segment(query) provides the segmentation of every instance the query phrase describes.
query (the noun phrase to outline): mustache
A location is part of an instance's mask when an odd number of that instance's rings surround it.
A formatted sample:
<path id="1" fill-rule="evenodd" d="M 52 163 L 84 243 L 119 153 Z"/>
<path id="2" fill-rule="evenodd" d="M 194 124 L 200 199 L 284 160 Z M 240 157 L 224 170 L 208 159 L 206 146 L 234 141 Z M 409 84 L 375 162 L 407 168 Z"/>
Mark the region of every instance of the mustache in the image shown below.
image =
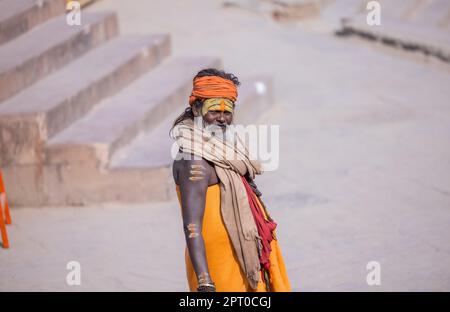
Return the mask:
<path id="1" fill-rule="evenodd" d="M 224 124 L 207 124 L 209 125 L 204 125 L 204 127 L 203 127 L 206 131 L 213 132 L 219 132 L 221 133 L 227 131 L 227 130 L 229 127 L 228 125 Z"/>
<path id="2" fill-rule="evenodd" d="M 207 130 L 211 129 L 220 129 L 225 130 L 229 128 L 230 126 L 229 124 L 225 123 L 219 123 L 217 122 L 209 123 L 206 121 L 201 117 L 195 117 L 194 119 L 194 123 L 196 123 L 199 127 Z"/>

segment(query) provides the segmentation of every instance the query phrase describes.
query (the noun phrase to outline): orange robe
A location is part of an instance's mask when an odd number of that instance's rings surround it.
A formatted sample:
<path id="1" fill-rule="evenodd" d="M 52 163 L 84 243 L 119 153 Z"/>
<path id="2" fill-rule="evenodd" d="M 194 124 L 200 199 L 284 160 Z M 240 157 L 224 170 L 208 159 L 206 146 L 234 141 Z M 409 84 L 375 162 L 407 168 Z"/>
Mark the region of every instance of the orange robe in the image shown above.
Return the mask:
<path id="1" fill-rule="evenodd" d="M 220 205 L 220 188 L 219 183 L 208 187 L 206 195 L 205 211 L 204 214 L 202 232 L 205 244 L 205 248 L 208 266 L 211 277 L 215 284 L 217 292 L 266 292 L 266 287 L 261 278 L 256 291 L 250 287 L 240 266 L 231 242 L 221 216 Z M 270 263 L 270 289 L 274 292 L 290 292 L 291 288 L 279 245 L 277 240 L 272 240 L 271 244 Z M 186 272 L 190 291 L 196 291 L 197 287 L 197 278 L 191 262 L 187 247 L 186 246 L 185 251 Z M 181 207 L 181 198 L 178 184 L 176 188 Z M 266 217 L 266 214 L 259 203 L 259 207 Z"/>

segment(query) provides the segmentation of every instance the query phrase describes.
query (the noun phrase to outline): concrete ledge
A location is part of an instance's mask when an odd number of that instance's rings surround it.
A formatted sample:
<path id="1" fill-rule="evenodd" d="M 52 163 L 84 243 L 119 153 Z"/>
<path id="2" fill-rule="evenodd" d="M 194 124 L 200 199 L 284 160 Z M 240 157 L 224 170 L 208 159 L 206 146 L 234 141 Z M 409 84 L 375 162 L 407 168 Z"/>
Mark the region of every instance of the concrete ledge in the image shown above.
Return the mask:
<path id="1" fill-rule="evenodd" d="M 5 182 L 8 186 L 8 198 L 12 207 L 27 206 L 55 206 L 60 205 L 81 206 L 94 203 L 115 202 L 129 202 L 166 201 L 171 197 L 169 196 L 171 177 L 167 168 L 143 170 L 126 170 L 102 171 L 90 164 L 64 166 L 60 165 L 54 165 L 42 167 L 34 165 L 16 166 L 2 168 L 4 175 Z"/>
<path id="2" fill-rule="evenodd" d="M 352 20 L 345 20 L 340 30 L 336 31 L 335 35 L 342 36 L 358 36 L 370 41 L 379 42 L 383 44 L 408 51 L 418 51 L 426 55 L 432 56 L 446 62 L 450 62 L 450 31 L 441 30 L 437 28 L 432 28 L 410 23 L 390 21 L 384 20 L 381 26 L 370 26 L 363 22 Z"/>
<path id="3" fill-rule="evenodd" d="M 170 52 L 170 41 L 168 35 L 154 35 L 150 36 L 131 36 L 117 38 L 87 53 L 64 68 L 40 81 L 11 99 L 0 106 L 0 144 L 2 151 L 1 165 L 38 163 L 43 159 L 35 151 L 50 138 L 91 110 L 99 101 L 108 96 L 114 95 L 131 82 L 162 61 Z"/>
<path id="4" fill-rule="evenodd" d="M 34 0 L 2 0 L 0 3 L 0 44 L 3 44 L 19 36 L 51 18 L 65 13 L 65 0 L 43 0 L 39 2 Z"/>
<path id="5" fill-rule="evenodd" d="M 64 66 L 88 51 L 114 37 L 118 34 L 118 22 L 115 12 L 104 12 L 100 13 L 90 13 L 83 16 L 83 26 L 71 26 L 67 25 L 65 16 L 55 18 L 35 28 L 16 39 L 0 47 L 0 101 L 7 99 L 42 78 Z"/>

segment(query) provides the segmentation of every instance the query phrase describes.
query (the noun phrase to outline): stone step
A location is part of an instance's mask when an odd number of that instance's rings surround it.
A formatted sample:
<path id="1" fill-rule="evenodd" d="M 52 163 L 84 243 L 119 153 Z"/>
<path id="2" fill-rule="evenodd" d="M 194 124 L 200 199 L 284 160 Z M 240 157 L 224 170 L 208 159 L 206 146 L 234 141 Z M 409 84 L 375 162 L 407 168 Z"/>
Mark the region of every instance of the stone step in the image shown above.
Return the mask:
<path id="1" fill-rule="evenodd" d="M 0 3 L 0 45 L 21 35 L 32 29 L 34 27 L 56 16 L 64 14 L 65 10 L 65 0 L 2 0 Z"/>
<path id="2" fill-rule="evenodd" d="M 391 46 L 413 51 L 420 51 L 426 55 L 431 55 L 445 62 L 450 62 L 450 30 L 440 29 L 434 27 L 421 25 L 416 23 L 406 22 L 384 18 L 382 24 L 376 27 L 370 26 L 358 19 L 347 21 L 343 27 L 342 32 L 345 35 L 356 35 L 371 39 L 372 41 L 384 43 Z"/>
<path id="3" fill-rule="evenodd" d="M 46 150 L 46 161 L 48 165 L 87 164 L 96 167 L 104 167 L 108 165 L 110 158 L 114 151 L 128 143 L 142 131 L 151 130 L 175 110 L 179 108 L 180 103 L 185 103 L 187 98 L 191 91 L 193 74 L 204 68 L 220 66 L 219 59 L 207 57 L 184 57 L 172 60 L 159 66 L 113 97 L 106 99 L 84 117 L 57 135 L 49 141 Z"/>
<path id="4" fill-rule="evenodd" d="M 83 24 L 79 26 L 67 26 L 65 15 L 57 17 L 42 24 L 0 47 L 0 102 L 10 97 L 38 80 L 62 67 L 93 48 L 116 36 L 118 32 L 117 15 L 113 12 L 100 12 L 96 13 L 83 13 Z"/>
<path id="5" fill-rule="evenodd" d="M 90 51 L 66 66 L 36 83 L 5 102 L 0 107 L 0 143 L 2 156 L 1 165 L 37 163 L 42 160 L 42 147 L 46 141 L 84 115 L 105 97 L 113 95 L 121 89 L 159 63 L 170 53 L 170 41 L 168 35 L 148 35 L 146 36 L 130 36 L 116 38 Z"/>
<path id="6" fill-rule="evenodd" d="M 169 136 L 169 132 L 175 119 L 180 115 L 185 107 L 180 106 L 153 130 L 141 133 L 133 142 L 115 153 L 111 159 L 110 168 L 114 170 L 119 170 L 127 168 L 156 169 L 170 166 L 173 161 L 171 154 L 171 148 L 174 142 Z M 247 125 L 257 123 L 259 116 L 273 105 L 272 86 L 271 78 L 265 76 L 242 79 L 239 89 L 239 96 L 236 105 L 235 114 L 233 123 L 238 124 Z M 174 154 L 179 149 L 175 146 Z"/>

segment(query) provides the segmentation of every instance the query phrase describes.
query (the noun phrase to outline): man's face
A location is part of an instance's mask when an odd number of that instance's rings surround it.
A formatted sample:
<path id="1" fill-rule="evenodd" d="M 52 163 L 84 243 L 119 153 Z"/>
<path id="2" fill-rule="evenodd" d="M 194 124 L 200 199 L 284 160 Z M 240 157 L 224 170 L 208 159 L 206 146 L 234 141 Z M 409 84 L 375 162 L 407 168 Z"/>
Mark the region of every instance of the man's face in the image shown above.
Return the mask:
<path id="1" fill-rule="evenodd" d="M 209 110 L 204 116 L 203 114 L 203 119 L 204 129 L 208 132 L 212 134 L 217 138 L 223 141 L 233 142 L 233 132 L 230 126 L 232 122 L 233 117 L 233 113 L 228 111 L 214 110 Z"/>
<path id="2" fill-rule="evenodd" d="M 220 98 L 213 98 L 211 99 L 204 100 L 201 112 L 197 112 L 197 115 L 201 114 L 205 125 L 214 127 L 217 126 L 225 130 L 227 126 L 231 124 L 233 120 L 234 108 L 234 103 L 228 99 Z"/>
<path id="3" fill-rule="evenodd" d="M 204 120 L 206 124 L 211 125 L 219 126 L 225 128 L 226 126 L 231 124 L 233 119 L 233 113 L 228 111 L 214 110 L 208 110 L 208 111 L 203 117 Z"/>

